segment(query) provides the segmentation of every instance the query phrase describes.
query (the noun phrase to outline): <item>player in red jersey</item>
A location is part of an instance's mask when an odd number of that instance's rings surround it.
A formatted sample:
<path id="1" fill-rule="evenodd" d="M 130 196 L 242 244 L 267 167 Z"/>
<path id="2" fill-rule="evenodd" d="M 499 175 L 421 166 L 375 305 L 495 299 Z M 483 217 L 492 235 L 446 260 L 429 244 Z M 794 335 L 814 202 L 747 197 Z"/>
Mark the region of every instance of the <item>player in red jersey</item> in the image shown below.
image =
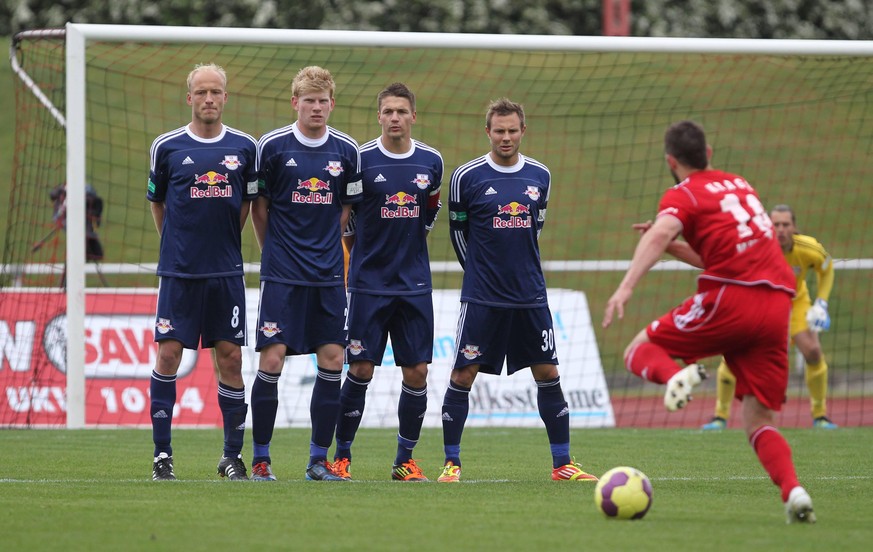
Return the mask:
<path id="1" fill-rule="evenodd" d="M 666 385 L 665 406 L 672 411 L 685 407 L 693 387 L 706 376 L 696 359 L 722 354 L 737 376 L 737 395 L 742 397 L 744 427 L 750 443 L 773 482 L 780 487 L 788 522 L 816 522 L 811 500 L 797 478 L 788 443 L 774 425 L 775 414 L 784 402 L 788 377 L 788 331 L 791 300 L 795 291 L 795 278 L 783 256 L 770 219 L 755 190 L 742 177 L 711 168 L 711 151 L 702 128 L 692 121 L 681 121 L 669 127 L 665 135 L 666 162 L 677 183 L 663 195 L 654 224 L 638 226 L 642 234 L 627 273 L 607 303 L 602 326 L 607 329 L 616 314 L 620 320 L 636 285 L 665 252 L 702 269 L 695 294 L 638 333 L 624 351 L 626 369 L 650 381 Z M 681 359 L 689 365 L 682 369 L 674 359 Z"/>

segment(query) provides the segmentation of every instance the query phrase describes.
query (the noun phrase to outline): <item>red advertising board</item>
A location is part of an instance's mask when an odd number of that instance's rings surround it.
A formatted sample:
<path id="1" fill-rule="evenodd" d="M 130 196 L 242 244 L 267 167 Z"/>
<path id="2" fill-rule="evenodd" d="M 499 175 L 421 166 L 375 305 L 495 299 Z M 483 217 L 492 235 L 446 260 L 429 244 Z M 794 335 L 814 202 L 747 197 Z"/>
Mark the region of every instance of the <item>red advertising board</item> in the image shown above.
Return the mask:
<path id="1" fill-rule="evenodd" d="M 153 289 L 145 292 L 115 290 L 108 293 L 86 293 L 85 329 L 86 424 L 90 426 L 149 426 L 149 384 L 157 353 L 157 345 L 154 341 L 156 293 Z M 0 299 L 0 425 L 57 427 L 66 425 L 66 294 L 59 290 L 4 289 Z M 177 402 L 174 414 L 174 426 L 216 427 L 222 424 L 216 400 L 216 385 L 210 351 L 186 351 L 177 378 Z"/>

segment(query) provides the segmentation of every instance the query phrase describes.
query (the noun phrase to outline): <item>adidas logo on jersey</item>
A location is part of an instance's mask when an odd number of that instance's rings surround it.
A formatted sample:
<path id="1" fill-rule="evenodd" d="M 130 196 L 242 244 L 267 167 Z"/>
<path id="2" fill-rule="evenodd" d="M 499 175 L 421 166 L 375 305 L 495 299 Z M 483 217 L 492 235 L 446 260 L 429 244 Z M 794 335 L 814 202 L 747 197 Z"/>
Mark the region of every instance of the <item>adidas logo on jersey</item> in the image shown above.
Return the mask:
<path id="1" fill-rule="evenodd" d="M 380 173 L 374 180 L 374 182 L 385 182 L 386 180 L 386 178 Z"/>
<path id="2" fill-rule="evenodd" d="M 556 418 L 559 418 L 570 414 L 568 413 L 570 412 L 568 406 L 566 406 L 557 414 Z"/>
<path id="3" fill-rule="evenodd" d="M 193 160 L 188 156 L 186 156 L 182 163 L 184 165 L 194 164 Z"/>
<path id="4" fill-rule="evenodd" d="M 236 339 L 239 339 L 244 337 L 244 333 L 241 329 L 235 336 Z"/>
<path id="5" fill-rule="evenodd" d="M 162 409 L 155 412 L 152 417 L 156 419 L 164 419 L 168 418 L 168 416 L 165 410 Z"/>
<path id="6" fill-rule="evenodd" d="M 285 165 L 291 167 L 296 167 L 297 165 L 296 161 L 292 158 L 288 160 Z"/>
<path id="7" fill-rule="evenodd" d="M 448 412 L 444 412 L 442 415 L 442 420 L 444 421 L 451 422 L 455 421 L 453 419 Z"/>
<path id="8" fill-rule="evenodd" d="M 343 415 L 346 417 L 352 418 L 356 418 L 361 417 L 362 414 L 361 411 L 356 409 L 356 410 L 344 413 Z"/>
<path id="9" fill-rule="evenodd" d="M 244 422 L 235 428 L 237 429 L 235 430 L 241 431 L 245 429 L 245 422 Z"/>
<path id="10" fill-rule="evenodd" d="M 485 195 L 492 195 L 497 194 L 497 191 L 492 187 L 490 187 L 486 190 Z"/>

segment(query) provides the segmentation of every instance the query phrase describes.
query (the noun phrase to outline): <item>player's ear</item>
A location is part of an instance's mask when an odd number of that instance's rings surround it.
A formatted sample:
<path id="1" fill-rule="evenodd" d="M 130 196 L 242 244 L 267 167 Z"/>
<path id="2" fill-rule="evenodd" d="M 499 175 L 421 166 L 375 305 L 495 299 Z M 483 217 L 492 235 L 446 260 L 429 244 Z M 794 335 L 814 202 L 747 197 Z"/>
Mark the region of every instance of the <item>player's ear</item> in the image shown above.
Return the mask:
<path id="1" fill-rule="evenodd" d="M 665 154 L 665 160 L 668 167 L 671 171 L 675 171 L 677 167 L 678 163 L 678 162 L 675 157 L 670 154 Z"/>
<path id="2" fill-rule="evenodd" d="M 708 143 L 707 145 L 706 150 L 707 158 L 707 162 L 711 161 L 713 154 L 713 149 Z"/>

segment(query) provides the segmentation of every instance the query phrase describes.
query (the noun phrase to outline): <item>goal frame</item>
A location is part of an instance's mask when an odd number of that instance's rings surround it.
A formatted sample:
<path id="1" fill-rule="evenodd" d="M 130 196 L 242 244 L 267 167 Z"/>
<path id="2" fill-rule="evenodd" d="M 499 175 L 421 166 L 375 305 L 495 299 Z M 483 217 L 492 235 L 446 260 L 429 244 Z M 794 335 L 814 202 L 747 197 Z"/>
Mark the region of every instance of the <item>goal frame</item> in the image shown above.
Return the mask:
<path id="1" fill-rule="evenodd" d="M 843 56 L 873 56 L 873 42 L 851 41 L 676 38 L 521 35 L 391 32 L 375 31 L 176 27 L 107 25 L 68 23 L 65 28 L 66 51 L 66 156 L 67 207 L 66 272 L 67 331 L 66 387 L 67 427 L 72 429 L 85 428 L 85 256 L 86 108 L 86 52 L 89 41 L 247 44 L 316 46 L 323 45 L 358 47 L 399 47 L 445 49 L 470 48 L 496 50 L 518 50 L 604 52 L 793 55 Z"/>

